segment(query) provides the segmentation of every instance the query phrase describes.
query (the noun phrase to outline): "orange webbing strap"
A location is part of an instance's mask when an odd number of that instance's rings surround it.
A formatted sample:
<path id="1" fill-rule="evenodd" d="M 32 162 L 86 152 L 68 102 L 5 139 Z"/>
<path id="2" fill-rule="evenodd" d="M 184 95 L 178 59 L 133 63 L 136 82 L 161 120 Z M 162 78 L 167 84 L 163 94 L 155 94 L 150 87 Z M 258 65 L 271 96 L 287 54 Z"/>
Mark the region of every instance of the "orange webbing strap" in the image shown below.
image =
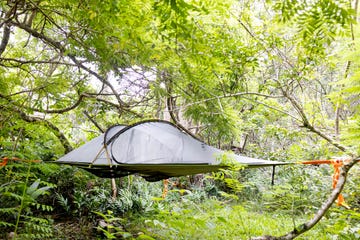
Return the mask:
<path id="1" fill-rule="evenodd" d="M 332 160 L 313 160 L 309 161 L 305 161 L 301 162 L 298 163 L 305 164 L 317 165 L 320 164 L 330 164 L 334 161 Z"/>
<path id="2" fill-rule="evenodd" d="M 163 181 L 164 187 L 162 195 L 163 200 L 165 198 L 168 192 L 168 187 L 169 179 L 164 179 Z"/>
<path id="3" fill-rule="evenodd" d="M 332 184 L 333 190 L 336 186 L 340 175 L 340 167 L 344 165 L 344 161 L 342 160 L 333 160 L 332 163 L 331 163 L 334 169 L 334 173 L 332 176 Z M 337 206 L 342 206 L 348 209 L 350 209 L 350 208 L 345 202 L 343 195 L 340 193 L 336 202 L 337 204 Z"/>
<path id="4" fill-rule="evenodd" d="M 15 157 L 10 157 L 12 158 L 7 157 L 3 157 L 1 158 L 0 167 L 5 166 L 6 166 L 9 160 L 16 161 L 32 162 L 37 163 L 42 161 L 40 160 L 25 160 Z"/>
<path id="5" fill-rule="evenodd" d="M 314 165 L 323 164 L 330 164 L 332 165 L 334 169 L 334 173 L 332 176 L 332 186 L 333 190 L 336 186 L 340 175 L 340 168 L 345 164 L 343 163 L 350 160 L 342 159 L 336 159 L 334 160 L 316 160 L 300 162 L 302 164 L 310 164 Z M 350 209 L 350 208 L 345 202 L 343 195 L 340 193 L 336 202 L 337 204 L 337 206 L 342 206 L 348 209 Z"/>

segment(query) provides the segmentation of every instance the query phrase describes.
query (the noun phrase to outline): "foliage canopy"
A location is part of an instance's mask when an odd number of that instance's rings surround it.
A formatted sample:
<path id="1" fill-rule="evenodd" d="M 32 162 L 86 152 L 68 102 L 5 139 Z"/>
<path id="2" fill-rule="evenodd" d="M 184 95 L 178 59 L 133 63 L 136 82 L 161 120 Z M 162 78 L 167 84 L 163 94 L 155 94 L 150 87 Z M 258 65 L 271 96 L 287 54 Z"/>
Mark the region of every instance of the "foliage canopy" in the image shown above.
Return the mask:
<path id="1" fill-rule="evenodd" d="M 131 0 L 108 0 L 104 1 L 86 0 L 13 0 L 0 2 L 0 139 L 0 157 L 49 162 L 95 136 L 105 128 L 116 123 L 129 123 L 150 118 L 167 119 L 183 126 L 212 145 L 225 149 L 234 149 L 246 155 L 276 160 L 299 161 L 305 159 L 318 159 L 344 155 L 352 160 L 343 170 L 339 184 L 323 207 L 327 211 L 343 187 L 349 170 L 354 166 L 360 152 L 360 125 L 359 102 L 360 88 L 359 27 L 357 23 L 358 1 L 311 0 L 305 1 L 255 1 Z M 45 198 L 47 187 L 53 188 L 51 174 L 60 169 L 41 164 L 28 173 L 28 165 L 14 162 L 0 169 L 6 174 L 0 177 L 0 199 L 15 199 L 14 203 L 0 209 L 10 223 L 0 222 L 9 229 L 16 224 L 9 220 L 16 215 L 20 222 L 37 212 L 29 205 L 48 206 L 38 203 L 38 198 L 31 198 L 31 192 Z M 345 188 L 354 206 L 359 206 L 357 178 L 349 180 L 350 189 Z M 288 177 L 284 171 L 279 176 L 299 182 L 302 174 L 294 170 L 300 176 Z M 42 222 L 44 227 L 37 232 L 46 236 L 50 233 L 47 227 L 48 222 Z M 38 223 L 42 220 L 32 218 L 29 222 Z M 310 224 L 302 226 L 305 230 L 312 228 Z M 66 198 L 59 198 L 66 207 Z M 75 193 L 62 192 L 69 197 Z M 278 189 L 276 195 L 285 189 Z M 21 202 L 20 210 L 15 208 Z M 242 177 L 249 177 L 249 172 Z"/>

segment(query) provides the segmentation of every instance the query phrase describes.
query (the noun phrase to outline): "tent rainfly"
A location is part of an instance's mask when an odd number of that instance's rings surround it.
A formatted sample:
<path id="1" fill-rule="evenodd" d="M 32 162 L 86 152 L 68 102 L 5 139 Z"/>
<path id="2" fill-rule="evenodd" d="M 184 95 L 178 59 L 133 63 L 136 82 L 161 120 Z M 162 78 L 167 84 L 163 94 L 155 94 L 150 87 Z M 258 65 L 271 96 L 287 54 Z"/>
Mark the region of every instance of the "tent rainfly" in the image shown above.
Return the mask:
<path id="1" fill-rule="evenodd" d="M 106 132 L 60 158 L 56 163 L 74 165 L 84 169 L 100 177 L 109 178 L 121 177 L 137 173 L 144 177 L 147 181 L 156 181 L 172 177 L 217 171 L 221 168 L 227 168 L 221 160 L 224 156 L 228 159 L 232 159 L 247 167 L 260 167 L 290 164 L 285 162 L 271 161 L 264 160 L 246 157 L 225 152 L 219 149 L 212 147 L 197 139 L 185 133 L 182 129 L 171 123 L 166 121 L 152 120 L 137 123 L 129 126 L 117 125 L 109 128 Z"/>

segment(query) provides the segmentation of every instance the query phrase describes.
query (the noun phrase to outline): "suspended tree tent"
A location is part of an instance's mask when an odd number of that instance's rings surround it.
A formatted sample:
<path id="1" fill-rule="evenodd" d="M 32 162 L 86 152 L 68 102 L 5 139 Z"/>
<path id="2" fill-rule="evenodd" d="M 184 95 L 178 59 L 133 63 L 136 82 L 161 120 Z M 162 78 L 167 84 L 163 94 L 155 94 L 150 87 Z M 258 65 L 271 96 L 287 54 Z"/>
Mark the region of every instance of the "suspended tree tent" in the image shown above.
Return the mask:
<path id="1" fill-rule="evenodd" d="M 60 158 L 56 163 L 74 165 L 84 169 L 100 177 L 109 178 L 121 177 L 137 173 L 144 177 L 147 181 L 155 181 L 172 177 L 217 171 L 221 168 L 225 168 L 228 166 L 220 159 L 230 159 L 241 164 L 245 167 L 261 167 L 290 164 L 285 162 L 271 161 L 264 160 L 246 157 L 225 152 L 219 149 L 210 146 L 190 135 L 175 125 L 169 122 L 156 120 L 137 123 L 129 126 L 117 125 L 109 128 L 106 132 Z"/>

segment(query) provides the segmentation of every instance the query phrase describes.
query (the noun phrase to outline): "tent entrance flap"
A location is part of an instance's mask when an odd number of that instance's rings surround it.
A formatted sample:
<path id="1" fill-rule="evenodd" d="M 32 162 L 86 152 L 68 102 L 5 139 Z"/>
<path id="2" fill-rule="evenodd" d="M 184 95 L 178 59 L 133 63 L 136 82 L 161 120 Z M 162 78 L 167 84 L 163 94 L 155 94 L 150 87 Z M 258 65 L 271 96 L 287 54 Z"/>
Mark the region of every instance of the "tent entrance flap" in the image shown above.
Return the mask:
<path id="1" fill-rule="evenodd" d="M 260 167 L 289 164 L 289 163 L 257 159 L 228 153 L 208 145 L 201 141 L 189 135 L 172 123 L 165 121 L 154 120 L 137 123 L 129 126 L 119 125 L 109 128 L 106 132 L 60 158 L 56 163 L 74 165 L 93 173 L 98 176 L 110 178 L 126 176 L 132 174 L 139 174 L 143 176 L 148 180 L 158 180 L 166 178 L 187 175 L 217 171 L 221 168 L 226 167 L 220 159 L 230 159 L 247 167 Z"/>

